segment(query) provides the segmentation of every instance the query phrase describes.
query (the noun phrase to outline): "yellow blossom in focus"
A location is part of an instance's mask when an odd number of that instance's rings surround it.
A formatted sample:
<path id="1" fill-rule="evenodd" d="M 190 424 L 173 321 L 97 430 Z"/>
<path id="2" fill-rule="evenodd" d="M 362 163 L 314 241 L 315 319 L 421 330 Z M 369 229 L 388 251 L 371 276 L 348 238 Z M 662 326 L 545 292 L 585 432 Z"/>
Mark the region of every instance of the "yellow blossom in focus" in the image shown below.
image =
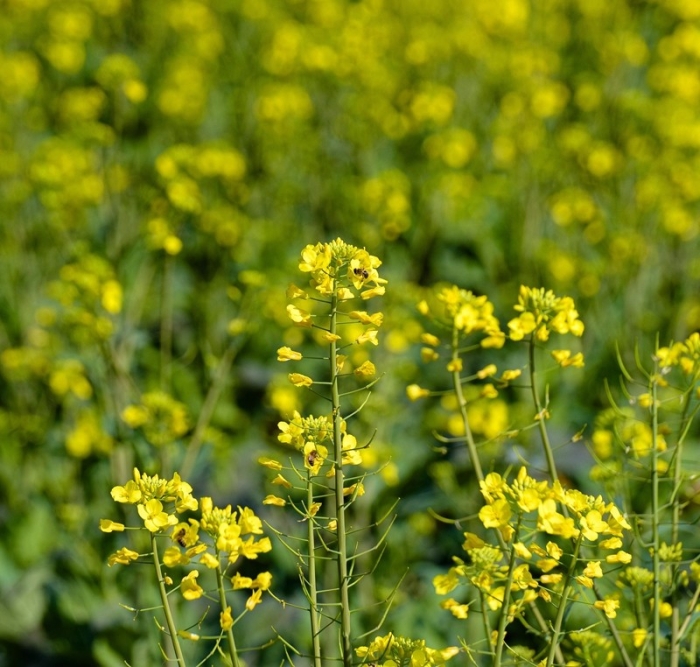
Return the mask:
<path id="1" fill-rule="evenodd" d="M 180 589 L 182 594 L 185 599 L 191 601 L 199 598 L 205 593 L 196 580 L 199 574 L 198 570 L 194 570 L 182 579 Z"/>
<path id="2" fill-rule="evenodd" d="M 99 527 L 101 531 L 106 533 L 113 532 L 121 532 L 125 530 L 124 524 L 112 521 L 108 519 L 101 519 L 100 522 Z"/>
<path id="3" fill-rule="evenodd" d="M 233 625 L 233 620 L 231 612 L 231 606 L 227 606 L 225 610 L 220 613 L 220 626 L 223 631 L 227 631 L 231 629 Z"/>
<path id="4" fill-rule="evenodd" d="M 284 346 L 277 350 L 277 360 L 282 362 L 291 361 L 297 361 L 302 359 L 302 353 L 295 351 L 288 347 Z"/>
<path id="5" fill-rule="evenodd" d="M 288 377 L 291 383 L 298 387 L 310 387 L 313 383 L 313 379 L 305 375 L 298 373 L 292 373 L 288 375 Z"/>
<path id="6" fill-rule="evenodd" d="M 108 557 L 108 566 L 112 566 L 115 564 L 120 564 L 127 565 L 138 559 L 139 555 L 138 553 L 125 547 Z"/>

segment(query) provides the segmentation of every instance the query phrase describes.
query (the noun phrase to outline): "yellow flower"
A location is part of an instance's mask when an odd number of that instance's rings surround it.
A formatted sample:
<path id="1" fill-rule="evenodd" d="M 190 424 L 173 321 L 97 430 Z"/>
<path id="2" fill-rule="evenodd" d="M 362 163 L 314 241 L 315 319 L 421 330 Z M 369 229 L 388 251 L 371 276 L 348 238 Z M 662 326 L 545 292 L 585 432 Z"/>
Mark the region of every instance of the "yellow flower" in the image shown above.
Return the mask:
<path id="1" fill-rule="evenodd" d="M 185 599 L 190 601 L 198 599 L 203 595 L 204 591 L 199 585 L 196 580 L 199 575 L 198 570 L 194 570 L 182 579 L 180 589 L 182 594 Z"/>
<path id="2" fill-rule="evenodd" d="M 248 599 L 245 604 L 246 610 L 251 611 L 261 602 L 262 590 L 257 588 L 251 595 Z"/>
<path id="3" fill-rule="evenodd" d="M 621 550 L 616 554 L 610 555 L 606 557 L 606 562 L 611 563 L 618 563 L 627 564 L 631 562 L 632 558 L 631 554 Z"/>
<path id="4" fill-rule="evenodd" d="M 125 547 L 108 557 L 108 566 L 111 566 L 115 564 L 120 564 L 127 565 L 138 559 L 139 555 L 138 553 Z"/>
<path id="5" fill-rule="evenodd" d="M 274 485 L 278 485 L 288 489 L 292 488 L 292 484 L 284 477 L 280 473 L 270 482 Z"/>
<path id="6" fill-rule="evenodd" d="M 602 568 L 599 561 L 590 561 L 585 568 L 583 572 L 584 575 L 591 578 L 599 578 L 603 576 Z"/>
<path id="7" fill-rule="evenodd" d="M 240 554 L 244 557 L 250 559 L 256 559 L 260 553 L 266 553 L 272 550 L 271 540 L 267 537 L 265 537 L 256 542 L 255 542 L 253 537 L 251 537 L 243 543 L 240 548 Z M 232 560 L 231 555 L 228 560 Z"/>
<path id="8" fill-rule="evenodd" d="M 308 295 L 305 291 L 291 283 L 286 292 L 287 299 L 299 298 L 308 299 Z"/>
<path id="9" fill-rule="evenodd" d="M 423 388 L 416 384 L 411 384 L 406 388 L 406 392 L 408 397 L 410 401 L 415 401 L 422 398 L 428 397 L 430 394 L 430 390 Z"/>
<path id="10" fill-rule="evenodd" d="M 295 351 L 288 347 L 285 346 L 278 349 L 277 352 L 278 355 L 277 360 L 282 362 L 291 361 L 297 361 L 302 359 L 302 353 Z"/>
<path id="11" fill-rule="evenodd" d="M 304 460 L 304 465 L 311 475 L 317 475 L 328 455 L 328 451 L 326 447 L 322 445 L 318 445 L 312 441 L 308 441 L 304 446 L 303 450 Z"/>
<path id="12" fill-rule="evenodd" d="M 632 632 L 632 638 L 633 644 L 635 648 L 641 648 L 645 642 L 648 633 L 646 629 L 642 628 L 635 628 Z"/>
<path id="13" fill-rule="evenodd" d="M 530 587 L 535 588 L 539 585 L 537 583 L 533 578 L 529 570 L 529 566 L 526 564 L 522 564 L 513 569 L 513 584 L 523 591 Z"/>
<path id="14" fill-rule="evenodd" d="M 448 610 L 457 618 L 462 619 L 466 619 L 468 615 L 469 606 L 465 604 L 460 604 L 452 598 L 448 598 L 440 603 L 441 608 Z"/>
<path id="15" fill-rule="evenodd" d="M 199 562 L 209 569 L 215 569 L 219 566 L 219 562 L 217 558 L 213 554 L 206 552 L 200 558 Z"/>
<path id="16" fill-rule="evenodd" d="M 342 452 L 343 450 L 342 461 L 343 465 L 361 465 L 362 461 L 361 453 L 357 449 L 357 440 L 352 434 L 347 434 L 343 437 L 342 444 Z"/>
<path id="17" fill-rule="evenodd" d="M 238 554 L 242 541 L 240 536 L 241 534 L 240 526 L 233 524 L 221 524 L 219 527 L 219 533 L 216 542 L 216 546 L 218 550 L 232 554 Z"/>
<path id="18" fill-rule="evenodd" d="M 292 373 L 288 375 L 288 377 L 291 383 L 298 387 L 307 387 L 312 386 L 313 382 L 312 378 L 302 374 L 298 373 Z"/>
<path id="19" fill-rule="evenodd" d="M 499 499 L 489 505 L 485 505 L 479 512 L 479 517 L 485 528 L 498 528 L 507 526 L 512 514 L 511 508 L 507 500 L 503 499 Z"/>
<path id="20" fill-rule="evenodd" d="M 538 530 L 542 530 L 551 535 L 558 535 L 566 539 L 578 536 L 579 530 L 575 528 L 572 517 L 565 517 L 556 511 L 556 502 L 550 498 L 543 501 L 538 508 Z"/>
<path id="21" fill-rule="evenodd" d="M 287 306 L 287 313 L 290 319 L 293 321 L 296 326 L 309 328 L 313 326 L 310 313 L 300 309 L 291 304 Z"/>
<path id="22" fill-rule="evenodd" d="M 238 506 L 239 515 L 238 518 L 238 524 L 241 529 L 241 534 L 245 535 L 250 533 L 255 534 L 262 534 L 263 532 L 261 519 L 255 515 L 252 509 L 246 507 L 242 508 Z"/>
<path id="23" fill-rule="evenodd" d="M 263 466 L 270 469 L 275 470 L 282 470 L 282 464 L 275 460 L 267 457 L 258 457 L 258 463 Z"/>
<path id="24" fill-rule="evenodd" d="M 272 574 L 269 572 L 261 572 L 256 576 L 255 580 L 252 581 L 251 588 L 255 589 L 259 589 L 263 591 L 269 590 L 271 586 L 272 580 Z"/>
<path id="25" fill-rule="evenodd" d="M 448 363 L 446 368 L 448 372 L 455 372 L 460 373 L 463 369 L 463 363 L 461 358 L 457 357 L 458 358 L 453 359 Z"/>
<path id="26" fill-rule="evenodd" d="M 100 522 L 99 527 L 101 531 L 106 533 L 113 532 L 120 532 L 125 530 L 124 524 L 112 521 L 108 519 L 101 519 Z"/>
<path id="27" fill-rule="evenodd" d="M 433 584 L 435 591 L 438 595 L 443 595 L 447 594 L 456 588 L 459 584 L 459 579 L 453 567 L 446 573 L 448 574 L 436 575 L 433 579 Z"/>
<path id="28" fill-rule="evenodd" d="M 178 523 L 177 516 L 170 515 L 163 511 L 163 504 L 158 500 L 154 498 L 149 500 L 144 504 L 139 504 L 137 509 L 140 517 L 144 520 L 144 525 L 150 532 L 155 533 L 169 526 L 172 526 Z"/>
<path id="29" fill-rule="evenodd" d="M 270 494 L 263 499 L 262 504 L 265 505 L 273 505 L 277 506 L 282 507 L 286 505 L 286 501 L 280 497 Z"/>
<path id="30" fill-rule="evenodd" d="M 560 560 L 563 554 L 563 549 L 553 542 L 548 542 L 546 546 L 546 551 L 553 559 Z"/>
<path id="31" fill-rule="evenodd" d="M 469 532 L 464 532 L 465 541 L 461 547 L 466 551 L 472 549 L 476 549 L 485 546 L 485 542 L 481 538 L 474 534 Z"/>
<path id="32" fill-rule="evenodd" d="M 582 353 L 578 353 L 571 357 L 571 350 L 561 349 L 563 350 L 553 350 L 551 354 L 555 361 L 562 367 L 567 367 L 571 366 L 580 368 L 584 366 L 584 359 Z"/>
<path id="33" fill-rule="evenodd" d="M 528 560 L 532 558 L 532 552 L 521 542 L 516 542 L 513 546 L 515 552 L 518 557 Z"/>
<path id="34" fill-rule="evenodd" d="M 485 367 L 476 373 L 476 377 L 479 379 L 484 379 L 492 376 L 496 374 L 497 368 L 495 364 L 490 364 Z"/>
<path id="35" fill-rule="evenodd" d="M 505 586 L 501 586 L 491 590 L 487 595 L 487 603 L 490 609 L 493 611 L 500 609 L 502 605 L 505 594 Z"/>
<path id="36" fill-rule="evenodd" d="M 378 345 L 378 330 L 371 329 L 367 330 L 356 339 L 356 344 L 362 344 L 368 342 L 374 345 Z"/>
<path id="37" fill-rule="evenodd" d="M 233 620 L 231 612 L 231 606 L 227 606 L 225 610 L 220 613 L 220 626 L 223 631 L 229 631 L 233 625 Z"/>
<path id="38" fill-rule="evenodd" d="M 617 614 L 616 610 L 619 608 L 619 601 L 615 599 L 609 598 L 604 599 L 606 600 L 599 600 L 595 601 L 593 606 L 598 609 L 602 609 L 608 618 L 615 618 Z"/>
<path id="39" fill-rule="evenodd" d="M 357 320 L 361 323 L 367 325 L 372 325 L 378 328 L 382 326 L 384 314 L 380 312 L 370 315 L 364 311 L 353 311 L 347 314 L 352 319 Z"/>
<path id="40" fill-rule="evenodd" d="M 122 503 L 128 503 L 132 505 L 140 500 L 141 500 L 141 490 L 134 480 L 130 480 L 123 486 L 116 486 L 112 489 L 111 494 L 115 502 Z"/>
<path id="41" fill-rule="evenodd" d="M 163 564 L 170 568 L 174 567 L 177 565 L 184 565 L 189 563 L 189 557 L 182 553 L 178 547 L 168 547 L 163 554 L 162 560 Z"/>
<path id="42" fill-rule="evenodd" d="M 374 376 L 376 373 L 376 368 L 374 364 L 370 361 L 364 361 L 359 367 L 354 370 L 354 374 L 361 379 L 367 379 Z"/>
<path id="43" fill-rule="evenodd" d="M 362 291 L 360 295 L 363 300 L 368 300 L 377 296 L 385 295 L 385 287 L 381 284 L 370 289 Z"/>
<path id="44" fill-rule="evenodd" d="M 622 545 L 622 540 L 618 537 L 615 537 L 599 542 L 599 546 L 604 549 L 619 549 Z"/>
<path id="45" fill-rule="evenodd" d="M 492 399 L 498 397 L 498 392 L 492 383 L 487 383 L 489 384 L 484 385 L 479 395 L 484 398 L 488 398 Z"/>
<path id="46" fill-rule="evenodd" d="M 436 347 L 440 345 L 440 341 L 435 335 L 428 333 L 422 333 L 421 336 L 421 340 L 424 344 L 429 345 L 433 347 Z"/>
<path id="47" fill-rule="evenodd" d="M 252 588 L 253 581 L 252 578 L 240 575 L 237 571 L 231 578 L 233 590 L 239 590 L 248 588 Z"/>
<path id="48" fill-rule="evenodd" d="M 520 369 L 513 369 L 504 371 L 500 379 L 501 381 L 506 382 L 516 379 L 523 373 Z"/>

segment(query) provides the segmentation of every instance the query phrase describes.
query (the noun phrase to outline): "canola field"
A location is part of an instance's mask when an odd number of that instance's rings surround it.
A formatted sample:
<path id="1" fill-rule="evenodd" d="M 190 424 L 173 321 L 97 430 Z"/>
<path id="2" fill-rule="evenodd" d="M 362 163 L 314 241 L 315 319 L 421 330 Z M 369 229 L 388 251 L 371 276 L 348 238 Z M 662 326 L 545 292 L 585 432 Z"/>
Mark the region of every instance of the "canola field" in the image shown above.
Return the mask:
<path id="1" fill-rule="evenodd" d="M 0 667 L 241 666 L 482 665 L 695 667 L 699 662 L 700 500 L 697 414 L 700 401 L 700 1 L 679 0 L 0 0 Z"/>

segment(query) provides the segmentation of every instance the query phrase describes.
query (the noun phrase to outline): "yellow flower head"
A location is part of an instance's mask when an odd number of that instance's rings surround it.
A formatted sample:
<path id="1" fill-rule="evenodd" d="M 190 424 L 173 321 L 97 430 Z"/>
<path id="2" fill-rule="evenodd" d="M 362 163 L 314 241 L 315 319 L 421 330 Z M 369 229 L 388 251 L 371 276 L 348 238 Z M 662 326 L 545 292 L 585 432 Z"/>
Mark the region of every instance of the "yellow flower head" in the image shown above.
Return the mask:
<path id="1" fill-rule="evenodd" d="M 550 332 L 561 334 L 571 333 L 577 336 L 582 336 L 584 329 L 583 323 L 579 318 L 572 299 L 568 297 L 557 297 L 551 290 L 521 286 L 517 305 L 513 308 L 521 314 L 508 322 L 511 340 L 521 340 L 529 334 L 533 334 L 537 340 L 544 341 L 548 340 Z M 583 363 L 581 359 L 576 358 L 576 363 Z"/>

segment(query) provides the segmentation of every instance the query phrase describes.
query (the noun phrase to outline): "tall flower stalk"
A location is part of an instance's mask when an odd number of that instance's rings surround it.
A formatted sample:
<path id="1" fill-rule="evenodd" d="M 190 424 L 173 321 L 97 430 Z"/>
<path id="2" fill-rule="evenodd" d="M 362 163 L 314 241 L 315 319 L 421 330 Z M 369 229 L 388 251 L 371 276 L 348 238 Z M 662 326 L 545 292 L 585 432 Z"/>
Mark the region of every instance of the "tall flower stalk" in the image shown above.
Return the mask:
<path id="1" fill-rule="evenodd" d="M 323 397 L 330 405 L 330 415 L 302 417 L 298 412 L 287 422 L 281 422 L 279 440 L 301 452 L 307 473 L 303 476 L 293 462 L 290 468 L 306 491 L 306 508 L 296 508 L 307 523 L 306 554 L 299 557 L 305 568 L 303 586 L 308 599 L 312 640 L 312 661 L 318 667 L 329 657 L 322 655 L 322 618 L 336 620 L 342 665 L 349 667 L 354 663 L 350 596 L 352 561 L 348 539 L 350 531 L 347 521 L 348 507 L 364 491 L 361 475 L 348 476 L 348 467 L 362 464 L 362 456 L 355 437 L 348 432 L 346 420 L 362 407 L 349 414 L 347 396 L 367 390 L 374 384 L 375 367 L 362 350 L 364 344 L 378 345 L 378 329 L 383 321 L 383 314 L 352 309 L 352 302 L 359 298 L 364 302 L 384 293 L 386 280 L 380 278 L 377 270 L 382 262 L 366 251 L 337 239 L 333 242 L 306 246 L 302 251 L 299 270 L 310 275 L 311 293 L 292 284 L 288 290 L 288 297 L 296 302 L 287 306 L 288 315 L 296 326 L 311 330 L 316 342 L 325 347 L 326 353 L 309 357 L 326 361 L 329 371 L 328 380 L 317 380 L 300 373 L 289 373 L 289 379 L 296 387 L 307 388 Z M 326 551 L 325 558 L 334 561 L 336 573 L 335 601 L 323 600 L 316 583 L 320 561 L 315 554 L 320 544 Z M 278 361 L 299 362 L 305 355 L 286 346 L 278 349 Z M 327 490 L 316 495 L 329 498 L 327 524 L 320 524 L 321 503 L 315 501 L 314 486 Z M 316 538 L 329 532 L 336 536 L 335 547 L 327 546 L 327 537 Z M 280 474 L 274 483 L 290 489 L 293 485 Z M 286 504 L 287 500 L 274 496 L 267 499 L 268 504 Z M 283 465 L 266 461 L 266 465 L 281 470 Z M 360 386 L 346 387 L 352 377 Z"/>
<path id="2" fill-rule="evenodd" d="M 263 592 L 270 589 L 272 578 L 270 572 L 261 572 L 254 578 L 241 575 L 236 565 L 240 558 L 255 559 L 272 548 L 269 538 L 254 539 L 256 535 L 263 535 L 262 522 L 250 508 L 215 507 L 210 497 L 195 499 L 192 494 L 192 487 L 175 473 L 172 479 L 146 475 L 135 469 L 133 479 L 112 489 L 111 494 L 115 502 L 135 506 L 144 525 L 138 529 L 150 534 L 151 553 L 167 631 L 178 667 L 186 667 L 186 660 L 179 638 L 197 641 L 202 637 L 183 629 L 178 630 L 172 607 L 171 594 L 178 588 L 184 601 L 194 601 L 206 596 L 219 602 L 219 635 L 208 638 L 215 641 L 213 652 L 218 649 L 229 666 L 241 666 L 233 630 L 235 622 L 260 603 Z M 142 555 L 124 546 L 108 558 L 108 565 L 127 565 L 142 560 Z M 228 593 L 248 588 L 251 593 L 236 619 Z M 103 518 L 99 528 L 106 533 L 125 531 L 126 525 Z M 202 587 L 208 570 L 215 570 L 215 584 L 209 592 Z M 177 588 L 173 588 L 175 570 L 188 567 Z M 172 543 L 161 554 L 157 540 L 165 539 Z M 184 521 L 180 515 L 200 511 L 199 520 L 191 517 Z M 225 655 L 220 645 L 224 638 L 227 649 Z"/>

